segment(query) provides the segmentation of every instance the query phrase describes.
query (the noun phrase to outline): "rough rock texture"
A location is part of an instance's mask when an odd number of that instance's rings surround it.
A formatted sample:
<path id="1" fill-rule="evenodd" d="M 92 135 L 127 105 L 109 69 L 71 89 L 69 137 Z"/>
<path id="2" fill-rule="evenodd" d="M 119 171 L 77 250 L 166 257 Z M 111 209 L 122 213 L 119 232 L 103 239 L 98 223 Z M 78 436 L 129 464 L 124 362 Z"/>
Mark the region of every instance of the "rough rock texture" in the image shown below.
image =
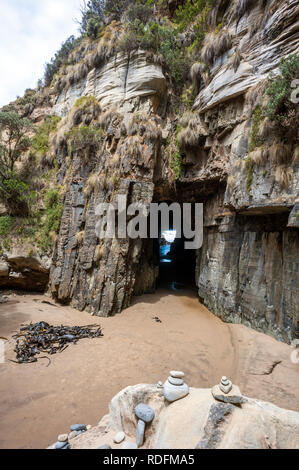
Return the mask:
<path id="1" fill-rule="evenodd" d="M 92 449 L 111 442 L 114 430 L 123 430 L 130 440 L 135 439 L 137 422 L 134 416 L 134 404 L 140 401 L 148 402 L 155 411 L 155 420 L 146 430 L 143 448 L 160 449 L 254 449 L 295 449 L 299 444 L 299 413 L 279 408 L 269 403 L 247 398 L 243 404 L 239 406 L 217 402 L 213 397 L 210 389 L 190 389 L 190 394 L 185 398 L 171 404 L 164 402 L 163 396 L 157 388 L 151 385 L 137 385 L 123 390 L 111 402 L 109 417 L 104 417 L 96 427 L 71 441 L 72 449 L 87 448 Z"/>
<path id="2" fill-rule="evenodd" d="M 298 22 L 297 11 L 298 5 L 296 0 L 291 0 L 287 2 L 279 2 L 272 0 L 267 5 L 262 16 L 258 6 L 251 8 L 247 8 L 240 21 L 229 21 L 228 30 L 233 36 L 233 47 L 218 59 L 214 66 L 212 82 L 205 89 L 200 92 L 195 101 L 194 108 L 203 113 L 213 107 L 244 93 L 251 87 L 267 76 L 270 71 L 275 73 L 282 57 L 298 50 Z M 245 58 L 235 72 L 232 65 L 228 66 L 229 58 L 233 55 L 236 45 Z"/>
<path id="3" fill-rule="evenodd" d="M 118 54 L 112 57 L 109 61 L 98 68 L 91 70 L 87 77 L 59 95 L 53 110 L 56 115 L 65 116 L 70 110 L 81 96 L 86 96 L 91 95 L 95 96 L 103 107 L 110 107 L 114 105 L 121 106 L 125 106 L 128 111 L 132 106 L 129 102 L 138 97 L 146 97 L 157 94 L 163 94 L 165 90 L 165 78 L 162 72 L 161 66 L 147 62 L 145 51 L 139 51 L 128 54 Z"/>
<path id="4" fill-rule="evenodd" d="M 224 320 L 230 322 L 242 322 L 261 331 L 272 334 L 278 338 L 288 341 L 296 334 L 299 306 L 298 260 L 296 256 L 299 248 L 299 238 L 298 231 L 286 228 L 288 218 L 288 214 L 270 216 L 246 217 L 235 214 L 223 215 L 208 224 L 205 229 L 205 234 L 199 271 L 199 295 L 210 309 L 215 312 Z"/>
<path id="5" fill-rule="evenodd" d="M 114 239 L 101 241 L 94 230 L 100 219 L 95 210 L 100 202 L 117 203 L 117 193 L 126 196 L 128 202 L 144 203 L 146 207 L 153 201 L 204 202 L 205 232 L 203 248 L 197 253 L 196 279 L 200 297 L 211 310 L 225 321 L 244 323 L 286 341 L 299 336 L 298 196 L 299 192 L 299 162 L 292 154 L 289 161 L 283 164 L 268 156 L 254 162 L 251 154 L 254 113 L 266 93 L 263 85 L 270 72 L 277 74 L 280 60 L 292 53 L 298 53 L 298 22 L 297 1 L 270 0 L 266 2 L 249 2 L 242 16 L 237 19 L 229 2 L 224 6 L 222 31 L 231 36 L 229 49 L 215 59 L 209 70 L 209 81 L 201 77 L 199 92 L 184 129 L 185 134 L 193 137 L 181 146 L 182 170 L 180 178 L 173 184 L 170 167 L 169 142 L 176 134 L 179 117 L 173 110 L 172 87 L 167 74 L 152 56 L 141 50 L 126 54 L 122 53 L 103 55 L 99 63 L 75 84 L 67 84 L 58 91 L 51 88 L 52 113 L 64 117 L 57 136 L 56 154 L 58 166 L 57 181 L 65 190 L 64 210 L 50 274 L 50 290 L 55 299 L 96 315 L 106 316 L 117 313 L 129 305 L 133 295 L 154 291 L 158 274 L 157 245 L 151 240 Z M 101 109 L 99 119 L 92 121 L 103 128 L 103 140 L 98 151 L 72 150 L 66 145 L 67 135 L 79 123 L 71 121 L 74 116 L 74 106 L 78 99 L 86 95 L 95 97 Z M 282 144 L 289 137 L 284 135 L 278 143 L 276 131 L 272 129 L 267 144 Z M 7 265 L 0 268 L 0 279 L 7 279 Z M 94 116 L 86 114 L 84 123 L 90 124 Z M 90 177 L 98 177 L 94 187 L 90 189 Z M 42 113 L 37 109 L 32 113 L 38 120 Z M 119 24 L 112 27 L 118 33 Z"/>
<path id="6" fill-rule="evenodd" d="M 30 255 L 20 248 L 6 253 L 2 254 L 2 259 L 0 263 L 0 287 L 40 292 L 43 292 L 48 284 L 51 261 L 48 257 L 41 258 L 37 255 Z"/>
<path id="7" fill-rule="evenodd" d="M 262 13 L 258 6 L 250 6 L 237 23 L 233 16 L 228 17 L 228 30 L 232 37 L 232 48 L 217 60 L 211 70 L 211 80 L 208 86 L 202 88 L 195 101 L 194 110 L 199 114 L 198 121 L 205 126 L 205 134 L 198 137 L 205 140 L 204 148 L 205 156 L 200 155 L 198 149 L 187 149 L 187 154 L 196 151 L 203 164 L 194 176 L 194 170 L 198 164 L 191 166 L 186 163 L 184 177 L 181 181 L 183 190 L 191 195 L 190 176 L 199 198 L 205 205 L 205 232 L 203 248 L 198 255 L 197 276 L 200 297 L 210 309 L 224 320 L 230 322 L 240 322 L 273 335 L 279 339 L 289 341 L 299 334 L 299 267 L 297 254 L 299 246 L 298 221 L 299 168 L 298 161 L 294 160 L 280 166 L 269 157 L 248 167 L 254 109 L 260 101 L 251 102 L 246 92 L 258 85 L 262 87 L 263 80 L 268 77 L 269 72 L 277 74 L 280 59 L 298 51 L 298 18 L 296 1 L 285 2 L 269 1 Z M 241 53 L 241 63 L 234 72 L 232 57 L 236 49 Z M 285 171 L 288 176 L 288 184 L 280 185 L 278 175 Z M 277 138 L 276 132 L 272 130 L 272 143 Z M 224 187 L 218 185 L 223 181 L 227 181 Z M 296 139 L 296 128 L 292 133 Z"/>

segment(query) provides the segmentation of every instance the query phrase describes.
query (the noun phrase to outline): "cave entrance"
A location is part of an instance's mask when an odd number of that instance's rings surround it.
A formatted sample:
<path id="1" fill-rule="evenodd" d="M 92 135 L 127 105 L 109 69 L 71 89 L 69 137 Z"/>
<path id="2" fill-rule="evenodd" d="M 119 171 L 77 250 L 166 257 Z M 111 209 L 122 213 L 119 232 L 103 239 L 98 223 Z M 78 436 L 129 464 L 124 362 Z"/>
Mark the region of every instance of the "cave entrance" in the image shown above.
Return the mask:
<path id="1" fill-rule="evenodd" d="M 185 242 L 186 240 L 183 235 L 179 238 L 171 222 L 169 230 L 160 230 L 158 245 L 159 272 L 158 283 L 158 287 L 161 287 L 173 290 L 186 289 L 196 289 L 196 284 L 195 280 L 196 276 L 196 250 L 185 249 Z"/>

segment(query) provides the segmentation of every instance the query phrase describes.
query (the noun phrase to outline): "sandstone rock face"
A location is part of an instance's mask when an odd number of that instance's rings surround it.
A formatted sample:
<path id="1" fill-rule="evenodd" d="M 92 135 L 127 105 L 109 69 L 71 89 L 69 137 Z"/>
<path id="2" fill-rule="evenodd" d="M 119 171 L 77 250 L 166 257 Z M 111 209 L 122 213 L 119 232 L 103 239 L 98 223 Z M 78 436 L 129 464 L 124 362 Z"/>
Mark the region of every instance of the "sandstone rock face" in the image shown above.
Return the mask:
<path id="1" fill-rule="evenodd" d="M 138 51 L 128 55 L 119 53 L 102 66 L 96 69 L 91 70 L 87 77 L 60 95 L 53 109 L 54 113 L 60 116 L 65 116 L 70 110 L 81 96 L 93 95 L 97 98 L 102 106 L 107 108 L 116 105 L 120 107 L 126 106 L 126 102 L 131 101 L 136 98 L 153 96 L 157 94 L 163 94 L 166 86 L 165 79 L 160 65 L 147 62 L 145 51 Z M 126 110 L 130 110 L 130 105 L 128 102 Z"/>
<path id="2" fill-rule="evenodd" d="M 210 389 L 199 389 L 191 388 L 188 396 L 183 399 L 167 405 L 158 389 L 151 385 L 138 385 L 133 387 L 129 387 L 118 394 L 112 401 L 110 407 L 109 423 L 107 427 L 108 417 L 104 417 L 98 426 L 71 441 L 71 448 L 97 448 L 105 443 L 112 436 L 115 429 L 122 429 L 131 440 L 136 436 L 137 421 L 134 417 L 134 404 L 140 401 L 147 402 L 155 411 L 155 420 L 146 430 L 143 448 L 154 449 L 244 449 L 295 449 L 299 444 L 299 413 L 279 408 L 271 404 L 248 398 L 244 398 L 244 403 L 238 406 L 228 403 L 217 402 L 213 397 Z"/>
<path id="3" fill-rule="evenodd" d="M 154 291 L 159 272 L 155 243 L 151 240 L 136 240 L 128 239 L 100 240 L 95 231 L 99 219 L 96 213 L 97 204 L 107 201 L 117 205 L 117 193 L 126 196 L 128 203 L 141 202 L 147 207 L 153 201 L 204 202 L 204 244 L 197 254 L 196 278 L 201 299 L 219 317 L 228 322 L 241 322 L 286 342 L 299 335 L 298 217 L 299 161 L 291 155 L 288 163 L 279 163 L 269 156 L 254 160 L 252 154 L 252 132 L 256 109 L 266 94 L 263 85 L 270 72 L 277 75 L 280 59 L 298 51 L 297 1 L 269 0 L 263 8 L 251 3 L 237 22 L 229 6 L 225 14 L 225 30 L 231 35 L 231 48 L 215 60 L 210 69 L 209 83 L 201 87 L 185 129 L 194 139 L 185 145 L 182 154 L 182 171 L 174 189 L 170 181 L 170 156 L 167 152 L 167 141 L 176 133 L 177 119 L 168 105 L 171 98 L 171 86 L 159 65 L 150 60 L 141 49 L 128 55 L 119 53 L 104 61 L 81 81 L 51 98 L 54 104 L 51 112 L 66 117 L 79 97 L 90 95 L 96 96 L 102 110 L 102 121 L 108 121 L 100 150 L 95 153 L 74 152 L 70 158 L 63 140 L 57 151 L 58 173 L 56 182 L 66 188 L 64 211 L 50 274 L 50 290 L 54 297 L 81 310 L 85 309 L 93 314 L 105 316 L 119 312 L 130 304 L 132 296 Z M 100 176 L 99 187 L 87 192 L 90 176 Z M 271 141 L 279 144 L 275 131 L 270 129 Z M 241 63 L 234 64 L 238 52 Z"/>
<path id="4" fill-rule="evenodd" d="M 251 102 L 248 92 L 261 87 L 271 71 L 276 76 L 280 59 L 298 51 L 298 22 L 296 1 L 288 2 L 269 2 L 262 13 L 258 6 L 249 7 L 237 23 L 233 16 L 228 17 L 227 30 L 232 36 L 232 48 L 216 60 L 211 69 L 210 83 L 201 90 L 196 99 L 193 108 L 206 132 L 199 136 L 199 145 L 186 151 L 191 156 L 197 154 L 197 162 L 192 165 L 185 159 L 184 175 L 181 179 L 181 188 L 184 194 L 195 195 L 200 202 L 204 202 L 205 224 L 204 244 L 197 256 L 197 279 L 200 297 L 209 308 L 222 319 L 229 322 L 240 322 L 288 342 L 299 334 L 299 269 L 298 258 L 295 254 L 299 249 L 298 220 L 299 168 L 298 161 L 291 156 L 289 163 L 273 161 L 270 155 L 264 155 L 261 162 L 251 151 L 254 111 L 266 92 L 261 90 L 259 100 Z M 234 71 L 232 59 L 237 48 L 240 52 L 241 58 L 239 67 Z M 278 142 L 276 133 L 272 130 L 272 142 Z M 281 184 L 279 178 L 284 175 L 287 184 Z"/>
<path id="5" fill-rule="evenodd" d="M 282 57 L 298 51 L 298 31 L 296 23 L 297 7 L 297 1 L 281 2 L 273 9 L 275 1 L 272 0 L 263 14 L 264 18 L 262 22 L 258 6 L 246 12 L 239 22 L 230 22 L 228 30 L 234 35 L 233 48 L 226 53 L 224 57 L 219 58 L 214 67 L 213 76 L 210 84 L 200 92 L 194 103 L 194 108 L 203 113 L 209 109 L 244 93 L 251 87 L 266 77 L 270 71 L 275 73 Z M 236 45 L 245 58 L 235 72 L 232 66 L 228 66 L 229 59 L 233 53 Z"/>
<path id="6" fill-rule="evenodd" d="M 45 256 L 42 258 L 37 255 L 31 256 L 20 248 L 15 248 L 12 252 L 3 254 L 1 263 L 0 264 L 0 288 L 7 288 L 18 289 L 41 292 L 45 290 L 48 283 L 51 261 L 51 259 Z"/>
<path id="7" fill-rule="evenodd" d="M 299 304 L 298 263 L 295 253 L 299 250 L 299 239 L 298 232 L 293 229 L 287 229 L 288 214 L 253 217 L 246 217 L 234 214 L 225 216 L 224 214 L 206 226 L 198 279 L 199 295 L 204 301 L 207 306 L 225 321 L 245 324 L 272 335 L 281 340 L 290 342 L 292 337 L 296 336 L 297 315 Z"/>

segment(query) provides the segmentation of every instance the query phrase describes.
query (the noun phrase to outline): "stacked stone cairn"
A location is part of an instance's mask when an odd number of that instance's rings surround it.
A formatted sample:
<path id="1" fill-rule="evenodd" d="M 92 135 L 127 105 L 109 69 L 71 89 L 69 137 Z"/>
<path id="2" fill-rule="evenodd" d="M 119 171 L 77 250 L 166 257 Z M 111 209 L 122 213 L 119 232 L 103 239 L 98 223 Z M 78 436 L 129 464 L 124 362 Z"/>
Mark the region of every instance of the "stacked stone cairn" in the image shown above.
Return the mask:
<path id="1" fill-rule="evenodd" d="M 218 401 L 239 405 L 243 403 L 244 399 L 240 391 L 239 387 L 233 384 L 227 377 L 223 376 L 219 384 L 212 388 L 212 394 L 214 398 Z"/>
<path id="2" fill-rule="evenodd" d="M 173 402 L 186 397 L 189 393 L 189 388 L 187 384 L 185 384 L 183 379 L 185 375 L 182 371 L 171 371 L 169 376 L 167 380 L 164 384 L 164 395 L 165 399 L 169 402 Z"/>

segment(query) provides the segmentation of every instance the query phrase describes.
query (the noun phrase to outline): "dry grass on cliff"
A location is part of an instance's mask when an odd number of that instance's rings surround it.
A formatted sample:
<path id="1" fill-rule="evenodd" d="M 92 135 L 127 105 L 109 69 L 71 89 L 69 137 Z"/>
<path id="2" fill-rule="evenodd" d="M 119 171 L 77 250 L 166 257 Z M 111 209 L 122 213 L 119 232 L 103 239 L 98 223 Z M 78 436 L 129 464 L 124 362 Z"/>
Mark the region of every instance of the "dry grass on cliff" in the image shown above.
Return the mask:
<path id="1" fill-rule="evenodd" d="M 293 172 L 292 168 L 290 166 L 284 165 L 280 165 L 276 168 L 275 175 L 275 180 L 279 185 L 281 189 L 285 189 L 289 188 L 292 180 Z"/>
<path id="2" fill-rule="evenodd" d="M 89 197 L 93 192 L 96 193 L 97 193 L 100 187 L 100 183 L 99 176 L 96 174 L 94 173 L 90 175 L 87 181 L 84 189 L 84 193 Z"/>
<path id="3" fill-rule="evenodd" d="M 222 55 L 231 48 L 232 42 L 231 36 L 229 32 L 224 30 L 218 34 L 214 32 L 208 33 L 205 38 L 203 48 L 201 54 L 201 58 L 203 62 L 211 66 L 214 64 L 218 57 Z"/>
<path id="4" fill-rule="evenodd" d="M 98 262 L 102 260 L 105 254 L 105 247 L 102 243 L 102 245 L 97 245 L 95 251 L 95 261 Z"/>
<path id="5" fill-rule="evenodd" d="M 58 76 L 55 79 L 54 87 L 56 92 L 59 93 L 63 90 L 66 90 L 85 78 L 92 69 L 97 68 L 115 54 L 119 41 L 120 32 L 124 29 L 120 22 L 113 21 L 112 23 L 105 28 L 100 38 L 94 41 L 88 38 L 84 38 L 78 48 L 69 55 L 69 64 L 60 68 Z"/>
<path id="6" fill-rule="evenodd" d="M 258 147 L 260 148 L 257 148 L 249 154 L 250 157 L 255 164 L 259 167 L 264 166 L 267 162 L 268 156 L 268 152 L 262 147 Z"/>
<path id="7" fill-rule="evenodd" d="M 299 146 L 296 146 L 295 151 L 294 149 L 293 160 L 293 164 L 299 164 Z"/>
<path id="8" fill-rule="evenodd" d="M 292 145 L 279 143 L 274 144 L 268 148 L 268 153 L 270 162 L 275 165 L 289 164 L 291 162 L 293 155 L 293 149 Z"/>
<path id="9" fill-rule="evenodd" d="M 82 245 L 84 240 L 85 232 L 86 231 L 80 231 L 82 232 L 77 232 L 75 236 L 75 237 L 77 241 L 78 245 Z"/>
<path id="10" fill-rule="evenodd" d="M 182 148 L 194 147 L 198 145 L 199 141 L 202 136 L 206 136 L 206 132 L 200 119 L 197 114 L 190 112 L 186 112 L 182 117 L 179 123 L 181 129 L 177 137 L 180 144 Z"/>
<path id="11" fill-rule="evenodd" d="M 116 107 L 111 107 L 101 115 L 99 119 L 99 123 L 102 129 L 107 130 L 111 126 L 120 126 L 122 122 L 124 117 L 118 112 Z"/>
<path id="12" fill-rule="evenodd" d="M 128 121 L 126 125 L 127 135 L 132 136 L 139 135 L 140 137 L 144 137 L 146 141 L 153 142 L 160 139 L 162 132 L 160 124 L 158 117 L 154 116 L 149 117 L 147 114 L 143 115 L 140 113 L 134 113 Z"/>

